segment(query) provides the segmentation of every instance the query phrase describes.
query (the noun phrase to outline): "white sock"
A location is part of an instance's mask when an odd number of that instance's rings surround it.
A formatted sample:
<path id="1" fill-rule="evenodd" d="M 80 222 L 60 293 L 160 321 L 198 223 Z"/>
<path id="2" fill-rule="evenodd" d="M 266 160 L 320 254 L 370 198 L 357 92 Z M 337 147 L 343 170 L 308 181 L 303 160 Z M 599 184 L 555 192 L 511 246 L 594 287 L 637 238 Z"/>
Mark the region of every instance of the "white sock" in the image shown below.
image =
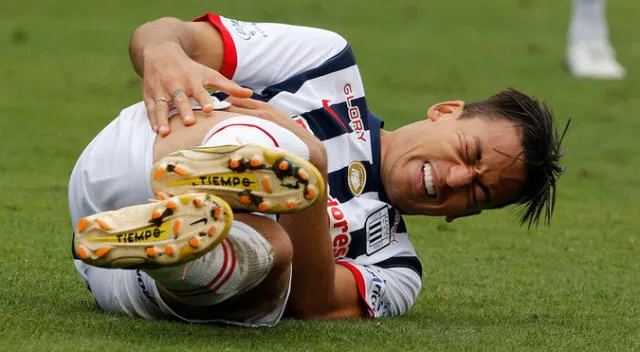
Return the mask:
<path id="1" fill-rule="evenodd" d="M 274 262 L 275 255 L 272 247 L 259 233 L 246 224 L 234 221 L 232 228 L 227 236 L 219 245 L 203 256 L 195 260 L 180 266 L 143 270 L 160 285 L 176 300 L 182 303 L 194 306 L 205 306 L 219 303 L 231 297 L 247 291 L 259 284 L 268 274 Z"/>
<path id="2" fill-rule="evenodd" d="M 585 41 L 608 41 L 608 26 L 605 14 L 606 0 L 573 0 L 573 5 L 571 23 L 569 29 L 569 43 L 573 44 Z"/>

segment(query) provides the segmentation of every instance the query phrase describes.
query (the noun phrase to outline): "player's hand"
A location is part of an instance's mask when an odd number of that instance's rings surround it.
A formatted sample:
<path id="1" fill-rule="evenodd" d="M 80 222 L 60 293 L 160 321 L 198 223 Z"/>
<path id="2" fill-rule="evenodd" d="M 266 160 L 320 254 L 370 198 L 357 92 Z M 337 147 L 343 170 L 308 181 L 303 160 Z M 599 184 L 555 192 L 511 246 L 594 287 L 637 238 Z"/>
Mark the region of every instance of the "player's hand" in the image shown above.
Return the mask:
<path id="1" fill-rule="evenodd" d="M 225 77 L 220 73 L 191 59 L 186 54 L 178 44 L 166 43 L 156 47 L 148 48 L 145 53 L 143 79 L 143 97 L 147 110 L 150 123 L 154 131 L 163 136 L 169 135 L 168 115 L 170 108 L 170 104 L 174 104 L 185 125 L 191 125 L 196 122 L 189 97 L 193 98 L 207 114 L 213 112 L 213 104 L 207 88 L 213 88 L 224 92 L 232 96 L 246 98 L 252 96 L 252 91 L 239 85 Z"/>
<path id="2" fill-rule="evenodd" d="M 273 122 L 291 131 L 306 144 L 309 149 L 310 157 L 309 161 L 321 171 L 327 168 L 326 151 L 323 143 L 316 137 L 289 117 L 286 113 L 267 103 L 258 100 L 247 98 L 229 97 L 225 100 L 229 102 L 233 105 L 225 110 L 226 111 L 262 118 Z"/>

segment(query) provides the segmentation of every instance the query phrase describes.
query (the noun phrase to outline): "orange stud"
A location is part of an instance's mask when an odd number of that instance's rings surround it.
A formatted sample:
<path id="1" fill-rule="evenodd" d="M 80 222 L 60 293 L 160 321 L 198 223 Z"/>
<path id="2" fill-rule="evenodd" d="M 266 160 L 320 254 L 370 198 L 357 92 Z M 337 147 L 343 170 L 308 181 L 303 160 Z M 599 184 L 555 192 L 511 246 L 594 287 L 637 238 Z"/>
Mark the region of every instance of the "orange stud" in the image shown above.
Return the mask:
<path id="1" fill-rule="evenodd" d="M 174 172 L 181 176 L 185 176 L 189 175 L 189 171 L 188 173 L 186 170 L 179 167 L 175 167 L 173 170 L 173 172 Z"/>
<path id="2" fill-rule="evenodd" d="M 154 247 L 148 247 L 145 252 L 148 257 L 152 257 L 156 255 L 157 252 L 156 251 Z"/>
<path id="3" fill-rule="evenodd" d="M 315 190 L 313 188 L 309 187 L 306 191 L 304 195 L 305 199 L 310 200 L 314 198 L 315 196 Z"/>
<path id="4" fill-rule="evenodd" d="M 294 201 L 288 201 L 287 204 L 287 209 L 291 210 L 295 209 L 295 207 L 296 205 Z"/>
<path id="5" fill-rule="evenodd" d="M 215 219 L 217 219 L 221 218 L 223 214 L 221 209 L 220 208 L 216 208 L 213 215 Z"/>
<path id="6" fill-rule="evenodd" d="M 250 202 L 250 197 L 247 195 L 241 195 L 239 199 L 241 203 L 245 204 L 249 204 Z"/>
<path id="7" fill-rule="evenodd" d="M 299 175 L 300 179 L 307 181 L 309 178 L 309 176 L 307 172 L 301 169 L 298 172 L 298 177 Z"/>
<path id="8" fill-rule="evenodd" d="M 166 206 L 167 208 L 172 210 L 176 208 L 176 203 L 174 201 L 171 201 L 167 202 Z"/>
<path id="9" fill-rule="evenodd" d="M 103 247 L 99 249 L 98 249 L 95 253 L 98 258 L 101 258 L 105 256 L 110 250 L 110 248 L 108 247 Z"/>
<path id="10" fill-rule="evenodd" d="M 262 162 L 258 157 L 255 157 L 251 159 L 250 164 L 252 167 L 256 167 L 260 166 Z"/>
<path id="11" fill-rule="evenodd" d="M 162 177 L 163 173 L 164 173 L 164 169 L 159 167 L 160 168 L 156 168 L 153 178 L 156 180 L 157 180 Z"/>
<path id="12" fill-rule="evenodd" d="M 263 212 L 269 209 L 269 207 L 267 203 L 263 202 L 258 205 L 258 210 L 262 212 Z"/>
<path id="13" fill-rule="evenodd" d="M 215 226 L 213 226 L 208 230 L 207 235 L 209 236 L 213 236 L 216 232 L 217 230 Z"/>
<path id="14" fill-rule="evenodd" d="M 76 252 L 81 259 L 85 259 L 89 258 L 89 254 L 87 252 L 84 247 L 78 247 L 76 250 Z"/>
<path id="15" fill-rule="evenodd" d="M 156 195 L 158 200 L 162 201 L 166 199 L 166 197 L 164 193 L 159 193 Z"/>
<path id="16" fill-rule="evenodd" d="M 198 198 L 194 198 L 193 201 L 194 206 L 196 207 L 200 207 L 202 204 L 202 200 Z"/>
<path id="17" fill-rule="evenodd" d="M 168 246 L 164 248 L 164 253 L 171 256 L 174 254 L 174 248 L 172 246 Z"/>
<path id="18" fill-rule="evenodd" d="M 110 228 L 109 226 L 104 220 L 100 219 L 95 219 L 96 223 L 104 230 L 109 230 Z"/>
<path id="19" fill-rule="evenodd" d="M 200 241 L 197 238 L 193 237 L 195 238 L 191 238 L 188 242 L 191 247 L 196 248 L 200 245 Z"/>
<path id="20" fill-rule="evenodd" d="M 261 181 L 263 187 L 266 192 L 271 193 L 272 193 L 272 190 L 269 178 L 267 177 L 263 177 Z"/>
<path id="21" fill-rule="evenodd" d="M 240 165 L 240 161 L 235 159 L 233 159 L 229 161 L 229 164 L 230 168 L 238 168 Z"/>
<path id="22" fill-rule="evenodd" d="M 161 217 L 162 215 L 162 213 L 158 211 L 154 211 L 153 213 L 152 211 L 151 217 L 152 219 L 156 219 Z"/>
<path id="23" fill-rule="evenodd" d="M 88 222 L 87 218 L 82 218 L 77 225 L 77 231 L 80 232 L 84 231 L 85 230 L 88 223 Z"/>
<path id="24" fill-rule="evenodd" d="M 287 170 L 289 167 L 289 162 L 285 160 L 284 160 L 279 163 L 278 168 L 283 171 Z"/>
<path id="25" fill-rule="evenodd" d="M 181 219 L 176 219 L 173 224 L 173 232 L 174 234 L 178 234 L 180 233 L 183 222 L 183 220 Z"/>

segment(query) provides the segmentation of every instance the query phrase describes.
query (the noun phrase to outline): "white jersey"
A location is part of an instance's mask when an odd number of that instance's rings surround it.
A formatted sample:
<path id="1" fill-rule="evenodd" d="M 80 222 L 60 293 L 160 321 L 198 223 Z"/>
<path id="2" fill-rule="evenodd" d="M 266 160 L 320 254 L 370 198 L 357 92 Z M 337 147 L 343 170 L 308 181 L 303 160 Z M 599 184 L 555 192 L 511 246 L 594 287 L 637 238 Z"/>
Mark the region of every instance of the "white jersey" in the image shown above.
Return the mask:
<path id="1" fill-rule="evenodd" d="M 310 131 L 324 143 L 328 157 L 328 213 L 336 261 L 350 269 L 355 276 L 361 297 L 367 304 L 370 317 L 403 314 L 414 303 L 421 286 L 422 267 L 408 238 L 406 226 L 398 210 L 389 204 L 380 179 L 380 130 L 383 123 L 369 111 L 359 70 L 348 42 L 338 34 L 320 29 L 269 23 L 255 23 L 238 21 L 213 14 L 207 14 L 195 20 L 209 22 L 219 30 L 224 42 L 224 61 L 221 73 L 236 82 L 254 90 L 254 98 L 268 102 L 289 114 L 301 125 Z"/>
<path id="2" fill-rule="evenodd" d="M 348 268 L 355 276 L 360 296 L 367 306 L 369 317 L 391 316 L 405 313 L 415 301 L 421 286 L 422 267 L 408 238 L 407 230 L 399 211 L 389 204 L 380 179 L 380 133 L 383 123 L 368 110 L 360 74 L 348 42 L 337 34 L 325 30 L 279 24 L 242 22 L 208 14 L 197 20 L 209 21 L 221 32 L 224 42 L 224 62 L 221 71 L 225 76 L 255 91 L 254 98 L 266 101 L 289 114 L 297 122 L 323 141 L 328 155 L 328 200 L 327 209 L 336 262 Z M 143 102 L 123 110 L 86 148 L 73 171 L 69 186 L 69 204 L 74 225 L 82 217 L 95 213 L 147 202 L 153 195 L 149 181 L 155 135 L 149 126 Z M 148 301 L 153 297 L 148 288 L 137 280 L 136 284 Z M 146 313 L 137 315 L 155 316 L 150 307 Z"/>

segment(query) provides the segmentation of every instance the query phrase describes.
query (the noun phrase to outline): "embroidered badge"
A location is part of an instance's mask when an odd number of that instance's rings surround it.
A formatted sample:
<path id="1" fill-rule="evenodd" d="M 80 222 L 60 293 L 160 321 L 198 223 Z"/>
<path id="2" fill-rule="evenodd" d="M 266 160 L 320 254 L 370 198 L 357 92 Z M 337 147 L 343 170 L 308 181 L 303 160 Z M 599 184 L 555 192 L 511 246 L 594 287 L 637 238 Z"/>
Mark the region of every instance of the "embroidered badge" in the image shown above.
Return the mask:
<path id="1" fill-rule="evenodd" d="M 348 169 L 348 182 L 349 188 L 354 196 L 359 196 L 363 192 L 366 182 L 366 170 L 364 166 L 360 161 L 354 161 L 349 164 Z"/>

